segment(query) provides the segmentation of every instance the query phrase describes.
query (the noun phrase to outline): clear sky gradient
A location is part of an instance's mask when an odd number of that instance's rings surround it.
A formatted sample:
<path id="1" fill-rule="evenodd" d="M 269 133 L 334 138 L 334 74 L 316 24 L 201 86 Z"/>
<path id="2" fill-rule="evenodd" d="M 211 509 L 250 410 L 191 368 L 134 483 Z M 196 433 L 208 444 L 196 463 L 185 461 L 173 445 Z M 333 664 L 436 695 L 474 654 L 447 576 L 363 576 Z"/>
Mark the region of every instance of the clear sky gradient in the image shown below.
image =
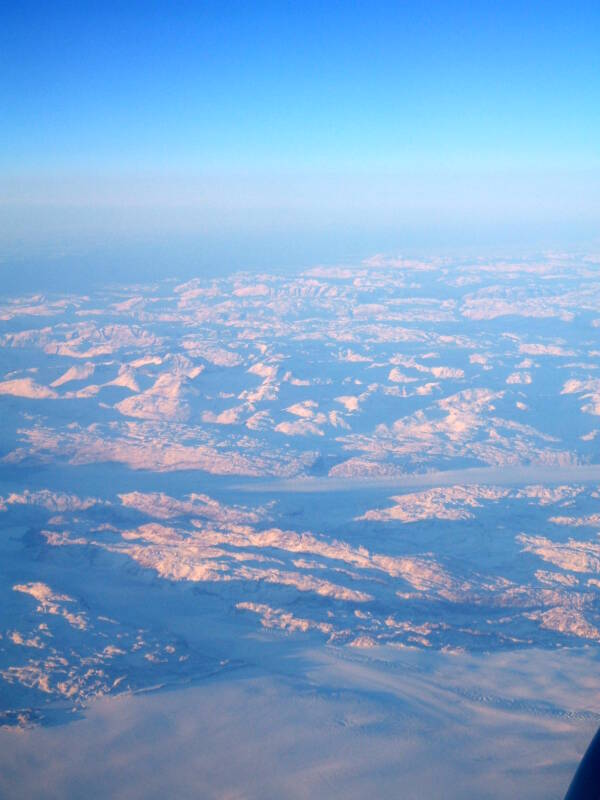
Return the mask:
<path id="1" fill-rule="evenodd" d="M 287 234 L 342 239 L 399 248 L 410 239 L 427 249 L 428 238 L 483 239 L 499 246 L 516 231 L 523 242 L 594 241 L 600 219 L 600 5 L 596 2 L 395 2 L 219 2 L 213 3 L 5 2 L 0 18 L 0 81 L 3 99 L 0 126 L 0 241 L 7 251 L 50 242 L 67 247 L 74 241 L 99 241 L 106 237 L 263 235 L 283 242 Z"/>

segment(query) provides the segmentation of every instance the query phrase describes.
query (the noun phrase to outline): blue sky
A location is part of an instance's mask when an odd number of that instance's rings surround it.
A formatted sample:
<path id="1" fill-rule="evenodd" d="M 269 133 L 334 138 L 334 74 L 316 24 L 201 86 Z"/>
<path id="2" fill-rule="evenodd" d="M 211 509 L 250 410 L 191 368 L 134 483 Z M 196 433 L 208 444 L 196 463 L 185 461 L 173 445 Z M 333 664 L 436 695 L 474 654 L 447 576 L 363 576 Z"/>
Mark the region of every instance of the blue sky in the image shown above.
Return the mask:
<path id="1" fill-rule="evenodd" d="M 0 66 L 3 118 L 0 128 L 0 167 L 3 177 L 0 240 L 53 240 L 109 235 L 266 233 L 347 231 L 386 235 L 390 243 L 415 230 L 487 231 L 500 242 L 512 225 L 526 241 L 528 225 L 536 244 L 545 230 L 593 238 L 600 211 L 600 9 L 599 3 L 451 2 L 42 3 L 4 3 L 0 24 Z"/>

